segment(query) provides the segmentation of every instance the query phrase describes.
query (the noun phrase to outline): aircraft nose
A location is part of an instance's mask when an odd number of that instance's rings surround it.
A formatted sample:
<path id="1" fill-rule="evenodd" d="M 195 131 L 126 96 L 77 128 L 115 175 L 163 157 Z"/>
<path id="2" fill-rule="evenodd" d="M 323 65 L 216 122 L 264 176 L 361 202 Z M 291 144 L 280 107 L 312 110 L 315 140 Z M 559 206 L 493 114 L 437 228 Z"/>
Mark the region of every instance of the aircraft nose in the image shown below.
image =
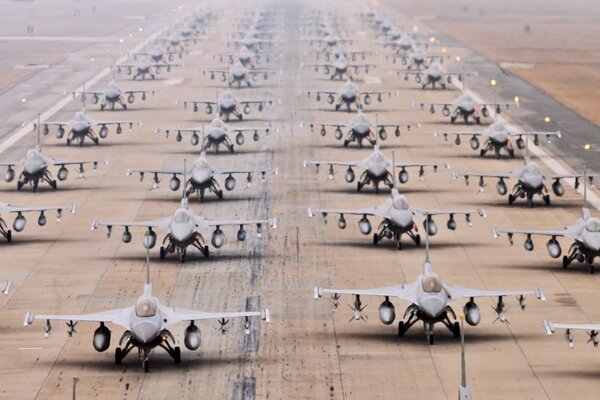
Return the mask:
<path id="1" fill-rule="evenodd" d="M 155 324 L 151 321 L 137 320 L 132 330 L 131 331 L 133 335 L 136 339 L 142 343 L 147 343 L 154 339 L 159 334 L 159 330 Z"/>
<path id="2" fill-rule="evenodd" d="M 190 230 L 185 226 L 173 226 L 171 232 L 171 237 L 175 240 L 179 242 L 184 242 L 191 234 Z"/>
<path id="3" fill-rule="evenodd" d="M 192 173 L 192 179 L 197 182 L 199 183 L 203 183 L 210 179 L 210 174 L 208 171 L 204 170 L 194 170 Z"/>
<path id="4" fill-rule="evenodd" d="M 438 296 L 432 296 L 427 296 L 421 299 L 420 306 L 421 310 L 430 317 L 434 318 L 440 315 L 444 310 L 446 306 L 446 302 Z"/>

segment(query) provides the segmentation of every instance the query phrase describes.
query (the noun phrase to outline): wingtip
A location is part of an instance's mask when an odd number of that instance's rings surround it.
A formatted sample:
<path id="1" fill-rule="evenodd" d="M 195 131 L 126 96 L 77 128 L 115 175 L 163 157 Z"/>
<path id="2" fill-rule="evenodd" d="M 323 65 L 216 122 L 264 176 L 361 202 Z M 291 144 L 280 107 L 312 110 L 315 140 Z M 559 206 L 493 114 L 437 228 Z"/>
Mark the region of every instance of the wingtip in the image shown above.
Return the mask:
<path id="1" fill-rule="evenodd" d="M 544 320 L 543 323 L 545 330 L 548 336 L 550 336 L 555 332 L 554 327 L 551 321 L 547 320 Z"/>
<path id="2" fill-rule="evenodd" d="M 315 286 L 314 289 L 314 298 L 316 299 L 320 299 L 318 298 L 322 297 L 322 288 L 318 286 Z"/>

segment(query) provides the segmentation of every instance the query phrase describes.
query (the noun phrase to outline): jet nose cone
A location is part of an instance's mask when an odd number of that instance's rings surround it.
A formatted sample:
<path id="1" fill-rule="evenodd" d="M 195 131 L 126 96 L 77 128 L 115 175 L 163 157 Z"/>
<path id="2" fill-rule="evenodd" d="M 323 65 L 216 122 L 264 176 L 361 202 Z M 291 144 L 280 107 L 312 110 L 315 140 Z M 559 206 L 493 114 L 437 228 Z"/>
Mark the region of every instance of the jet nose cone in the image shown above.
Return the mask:
<path id="1" fill-rule="evenodd" d="M 543 185 L 543 179 L 541 175 L 539 174 L 528 174 L 526 177 L 526 183 L 532 187 L 533 188 L 537 188 Z"/>
<path id="2" fill-rule="evenodd" d="M 24 164 L 23 169 L 26 173 L 31 174 L 36 173 L 39 169 L 41 164 L 35 161 L 26 161 Z"/>
<path id="3" fill-rule="evenodd" d="M 177 225 L 172 227 L 171 232 L 171 237 L 176 241 L 181 243 L 182 242 L 186 241 L 191 235 L 191 231 L 186 224 L 186 226 L 184 226 Z"/>
<path id="4" fill-rule="evenodd" d="M 135 324 L 132 330 L 131 330 L 133 335 L 139 342 L 143 343 L 147 343 L 153 340 L 159 334 L 159 330 L 157 326 L 151 321 L 146 321 L 139 318 L 135 323 Z"/>
<path id="5" fill-rule="evenodd" d="M 438 296 L 433 295 L 431 296 L 425 296 L 422 300 L 421 298 L 420 307 L 423 312 L 430 317 L 434 318 L 440 315 L 444 311 L 446 307 L 446 303 L 443 299 Z"/>

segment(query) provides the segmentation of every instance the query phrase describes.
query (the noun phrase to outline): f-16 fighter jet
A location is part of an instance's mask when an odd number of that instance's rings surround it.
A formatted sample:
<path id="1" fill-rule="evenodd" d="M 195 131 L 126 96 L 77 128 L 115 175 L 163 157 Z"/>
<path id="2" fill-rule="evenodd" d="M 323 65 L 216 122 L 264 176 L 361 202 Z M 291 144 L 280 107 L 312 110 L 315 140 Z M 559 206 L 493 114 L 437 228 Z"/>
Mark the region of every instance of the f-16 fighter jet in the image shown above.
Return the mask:
<path id="1" fill-rule="evenodd" d="M 415 75 L 415 82 L 422 85 L 422 89 L 426 89 L 430 84 L 432 89 L 436 89 L 436 84 L 440 84 L 441 89 L 446 89 L 446 83 L 451 84 L 453 81 L 453 76 L 456 76 L 459 81 L 462 81 L 464 76 L 475 75 L 477 74 L 474 72 L 460 71 L 461 72 L 453 71 L 447 71 L 442 67 L 440 63 L 434 62 L 428 68 L 423 71 L 414 71 L 409 69 L 397 70 L 398 76 L 404 72 L 404 80 L 408 82 L 408 75 Z"/>
<path id="2" fill-rule="evenodd" d="M 398 176 L 399 182 L 403 184 L 408 182 L 409 176 L 407 168 L 419 168 L 419 176 L 420 180 L 424 180 L 425 167 L 432 167 L 436 174 L 438 169 L 438 164 L 432 163 L 398 163 L 394 161 L 387 160 L 379 149 L 379 145 L 375 145 L 373 152 L 365 159 L 352 161 L 304 161 L 304 168 L 314 164 L 318 173 L 320 165 L 329 165 L 329 180 L 333 180 L 335 174 L 334 165 L 347 167 L 345 174 L 345 181 L 349 183 L 353 183 L 356 177 L 353 168 L 359 168 L 364 170 L 357 183 L 357 192 L 367 185 L 372 184 L 377 194 L 379 191 L 379 184 L 383 183 L 391 189 L 394 187 L 395 178 L 389 169 L 400 168 Z"/>
<path id="3" fill-rule="evenodd" d="M 398 250 L 402 249 L 401 237 L 405 234 L 414 241 L 415 245 L 420 247 L 421 239 L 414 217 L 426 217 L 423 221 L 423 226 L 428 232 L 429 237 L 437 234 L 438 228 L 432 217 L 439 215 L 448 215 L 447 228 L 454 231 L 457 226 L 455 215 L 464 215 L 469 226 L 471 225 L 471 215 L 476 214 L 485 218 L 484 209 L 470 210 L 426 210 L 410 207 L 409 203 L 404 195 L 400 195 L 397 189 L 393 188 L 391 192 L 391 198 L 374 208 L 353 209 L 331 208 L 326 209 L 308 208 L 309 218 L 321 213 L 325 224 L 329 214 L 340 214 L 337 225 L 341 229 L 345 229 L 347 225 L 344 215 L 351 215 L 362 216 L 358 223 L 359 230 L 364 235 L 369 235 L 372 231 L 372 226 L 368 218 L 370 216 L 383 219 L 373 235 L 373 244 L 376 245 L 385 239 L 393 240 Z"/>
<path id="4" fill-rule="evenodd" d="M 220 118 L 216 117 L 212 121 L 207 127 L 191 128 L 164 129 L 167 139 L 171 131 L 176 131 L 176 141 L 181 142 L 183 138 L 182 133 L 192 133 L 190 141 L 193 147 L 201 143 L 199 133 L 203 136 L 201 146 L 203 152 L 214 147 L 217 154 L 221 144 L 228 148 L 230 152 L 234 152 L 234 146 L 232 142 L 231 135 L 235 134 L 235 140 L 236 144 L 242 146 L 245 142 L 245 134 L 252 134 L 254 142 L 260 140 L 259 132 L 263 132 L 267 135 L 269 135 L 271 127 L 241 127 L 233 128 L 223 122 Z M 158 128 L 157 133 L 161 130 Z"/>
<path id="5" fill-rule="evenodd" d="M 351 79 L 350 72 L 352 69 L 356 75 L 360 69 L 364 69 L 367 74 L 370 68 L 375 68 L 375 64 L 357 64 L 349 63 L 344 56 L 340 56 L 337 60 L 327 63 L 314 63 L 302 64 L 306 67 L 314 67 L 315 71 L 318 72 L 319 68 L 323 69 L 325 75 L 330 75 L 330 79 L 334 80 L 337 78 L 341 80 Z"/>
<path id="6" fill-rule="evenodd" d="M 359 110 L 358 114 L 351 119 L 348 123 L 325 123 L 309 124 L 312 131 L 315 125 L 321 126 L 320 131 L 321 136 L 325 136 L 327 133 L 326 127 L 335 127 L 334 135 L 337 140 L 341 140 L 344 136 L 342 128 L 348 129 L 346 136 L 343 143 L 346 148 L 350 143 L 355 142 L 361 147 L 363 146 L 363 141 L 367 140 L 371 145 L 376 146 L 378 138 L 383 141 L 388 138 L 386 128 L 395 128 L 394 132 L 396 137 L 400 137 L 400 127 L 406 128 L 410 133 L 411 127 L 420 127 L 420 123 L 412 123 L 382 124 L 378 123 L 372 124 L 364 113 Z"/>
<path id="7" fill-rule="evenodd" d="M 108 126 L 117 124 L 116 133 L 120 135 L 123 131 L 123 125 L 127 125 L 131 131 L 134 124 L 141 125 L 141 121 L 122 120 L 112 121 L 98 121 L 90 117 L 87 113 L 86 109 L 83 108 L 76 113 L 73 120 L 67 121 L 45 121 L 42 123 L 43 127 L 43 134 L 46 135 L 49 133 L 49 126 L 58 126 L 56 137 L 62 139 L 65 133 L 65 126 L 69 126 L 70 130 L 65 143 L 69 146 L 72 142 L 77 141 L 81 147 L 87 138 L 91 139 L 98 146 L 100 138 L 105 139 L 109 134 Z M 94 126 L 99 126 L 98 136 L 95 135 Z"/>
<path id="8" fill-rule="evenodd" d="M 160 74 L 163 68 L 169 73 L 173 67 L 181 66 L 178 64 L 164 63 L 160 62 L 146 61 L 138 61 L 131 63 L 125 63 L 117 64 L 115 67 L 118 73 L 121 73 L 122 69 L 125 68 L 127 69 L 127 75 L 131 75 L 133 80 L 139 78 L 144 81 L 148 75 L 152 80 L 156 79 L 156 75 Z"/>
<path id="9" fill-rule="evenodd" d="M 249 69 L 243 66 L 241 62 L 237 62 L 228 69 L 208 69 L 204 71 L 204 74 L 209 73 L 211 81 L 215 79 L 215 74 L 221 74 L 221 81 L 227 82 L 229 87 L 237 83 L 237 87 L 241 88 L 243 82 L 249 87 L 253 86 L 251 81 L 256 81 L 261 74 L 265 80 L 269 78 L 269 75 L 274 73 L 273 71 L 265 69 Z"/>
<path id="10" fill-rule="evenodd" d="M 456 179 L 461 176 L 465 177 L 465 182 L 468 186 L 470 176 L 479 177 L 479 191 L 483 192 L 485 187 L 484 178 L 498 178 L 496 188 L 499 195 L 503 196 L 508 193 L 508 189 L 504 179 L 513 179 L 517 181 L 513 189 L 513 193 L 508 195 L 508 204 L 512 205 L 517 199 L 521 198 L 526 199 L 528 207 L 533 207 L 533 198 L 536 194 L 543 198 L 545 205 L 550 206 L 550 195 L 544 182 L 551 180 L 555 180 L 552 184 L 552 189 L 555 195 L 561 197 L 565 192 L 564 186 L 560 182 L 561 179 L 575 178 L 575 188 L 577 189 L 579 185 L 579 181 L 583 176 L 583 174 L 549 174 L 541 171 L 538 165 L 525 155 L 524 166 L 516 170 L 503 173 L 453 173 L 453 177 Z M 587 176 L 590 181 L 596 176 Z"/>
<path id="11" fill-rule="evenodd" d="M 166 351 L 173 359 L 177 365 L 181 360 L 181 351 L 179 346 L 175 346 L 175 338 L 168 328 L 181 322 L 189 323 L 184 334 L 184 344 L 186 348 L 193 351 L 198 350 L 201 344 L 201 331 L 195 323 L 206 320 L 218 320 L 222 334 L 226 333 L 229 320 L 235 318 L 244 318 L 245 334 L 250 334 L 251 318 L 258 317 L 265 321 L 270 322 L 269 310 L 257 311 L 225 312 L 210 312 L 171 307 L 161 303 L 159 299 L 154 295 L 150 275 L 149 259 L 146 264 L 146 277 L 143 292 L 133 305 L 128 307 L 87 314 L 57 315 L 51 315 L 27 313 L 24 320 L 24 326 L 29 326 L 37 320 L 45 321 L 44 331 L 45 337 L 49 337 L 52 329 L 51 320 L 66 321 L 67 333 L 70 338 L 76 331 L 76 327 L 79 321 L 86 322 L 99 323 L 99 327 L 94 332 L 92 344 L 96 351 L 101 352 L 108 350 L 111 340 L 111 331 L 105 324 L 113 324 L 125 328 L 115 352 L 115 364 L 120 365 L 125 357 L 133 350 L 137 349 L 139 357 L 145 372 L 149 372 L 149 361 L 151 353 L 155 348 L 159 347 Z"/>
<path id="12" fill-rule="evenodd" d="M 314 92 L 316 101 L 320 101 L 322 96 L 326 96 L 328 104 L 335 104 L 335 111 L 339 111 L 344 104 L 349 112 L 353 109 L 350 107 L 354 104 L 357 110 L 363 108 L 363 103 L 368 106 L 372 101 L 372 96 L 376 96 L 378 102 L 383 102 L 383 95 L 387 93 L 388 97 L 391 97 L 391 92 L 375 91 L 362 91 L 352 83 L 349 79 L 340 90 L 336 92 L 332 91 L 325 91 L 319 90 Z M 310 96 L 312 92 L 310 91 L 306 93 Z"/>
<path id="13" fill-rule="evenodd" d="M 513 140 L 519 149 L 524 149 L 526 145 L 526 140 L 522 137 L 533 137 L 535 145 L 539 145 L 539 136 L 545 136 L 549 142 L 554 137 L 561 138 L 560 131 L 551 132 L 533 131 L 514 131 L 510 129 L 502 122 L 498 120 L 482 131 L 466 132 L 434 132 L 434 136 L 443 135 L 445 140 L 448 141 L 448 135 L 456 135 L 455 144 L 460 146 L 461 140 L 461 136 L 471 136 L 469 142 L 471 149 L 478 150 L 481 145 L 480 141 L 483 140 L 483 145 L 480 151 L 480 156 L 484 157 L 489 151 L 493 151 L 496 157 L 500 159 L 500 151 L 505 150 L 512 159 L 515 156 L 513 144 Z"/>
<path id="14" fill-rule="evenodd" d="M 220 184 L 217 179 L 217 176 L 225 176 L 224 185 L 226 190 L 231 191 L 236 187 L 236 180 L 234 175 L 246 175 L 246 188 L 250 187 L 253 179 L 253 175 L 260 175 L 261 181 L 266 181 L 268 175 L 273 174 L 277 174 L 277 170 L 272 171 L 265 169 L 224 168 L 215 166 L 208 162 L 204 150 L 191 166 L 187 167 L 185 161 L 182 167 L 162 169 L 139 169 L 129 168 L 127 175 L 139 173 L 141 182 L 145 175 L 153 175 L 152 184 L 152 190 L 158 190 L 160 180 L 158 175 L 170 175 L 172 176 L 169 182 L 169 188 L 173 191 L 178 191 L 181 185 L 180 177 L 185 177 L 184 190 L 187 197 L 195 192 L 199 200 L 203 202 L 205 193 L 207 191 L 214 193 L 219 199 L 223 199 L 223 191 Z"/>
<path id="15" fill-rule="evenodd" d="M 109 84 L 107 88 L 101 91 L 84 90 L 79 92 L 73 92 L 73 95 L 80 94 L 84 103 L 88 95 L 91 96 L 91 100 L 92 104 L 98 104 L 100 101 L 100 110 L 103 111 L 107 107 L 114 111 L 115 105 L 119 104 L 123 110 L 127 110 L 127 103 L 132 104 L 134 103 L 136 94 L 141 94 L 142 101 L 145 101 L 148 93 L 154 96 L 154 91 L 138 90 L 121 90 L 113 79 Z"/>
<path id="16" fill-rule="evenodd" d="M 100 226 L 106 226 L 108 230 L 108 237 L 110 237 L 113 226 L 124 226 L 122 238 L 123 243 L 131 243 L 132 237 L 129 228 L 134 227 L 147 228 L 142 241 L 145 249 L 151 249 L 156 245 L 157 235 L 154 229 L 168 232 L 162 242 L 160 249 L 160 258 L 164 259 L 167 254 L 177 252 L 181 263 L 185 262 L 188 246 L 196 247 L 207 259 L 209 255 L 209 247 L 205 243 L 202 233 L 214 228 L 212 235 L 211 244 L 216 248 L 222 247 L 225 243 L 225 235 L 221 228 L 225 226 L 239 226 L 237 237 L 238 241 L 245 241 L 247 234 L 244 225 L 256 225 L 257 233 L 260 237 L 263 225 L 269 224 L 272 228 L 276 228 L 276 219 L 262 219 L 256 220 L 210 219 L 189 210 L 188 199 L 184 194 L 180 205 L 171 216 L 149 221 L 129 221 L 105 222 L 96 220 L 92 221 L 92 229 L 96 230 Z"/>
<path id="17" fill-rule="evenodd" d="M 494 108 L 496 116 L 502 112 L 502 106 L 509 110 L 511 105 L 516 103 L 500 102 L 488 102 L 476 101 L 470 93 L 464 91 L 459 97 L 450 102 L 421 102 L 420 106 L 423 111 L 425 105 L 429 105 L 429 111 L 433 114 L 436 112 L 434 107 L 442 107 L 442 115 L 445 117 L 450 117 L 450 122 L 454 123 L 458 120 L 462 119 L 468 126 L 470 118 L 479 125 L 481 122 L 481 117 L 489 117 L 490 113 L 489 108 Z"/>
<path id="18" fill-rule="evenodd" d="M 535 296 L 542 301 L 546 301 L 542 289 L 530 290 L 480 290 L 460 287 L 444 283 L 434 271 L 429 258 L 428 244 L 426 240 L 426 254 L 422 274 L 410 283 L 372 289 L 327 289 L 315 286 L 314 295 L 317 299 L 328 293 L 332 294 L 334 308 L 338 308 L 340 295 L 352 295 L 355 299 L 352 307 L 353 315 L 350 321 L 366 320 L 362 313 L 367 306 L 362 304 L 361 296 L 372 296 L 383 297 L 383 301 L 379 307 L 379 316 L 382 323 L 386 325 L 392 325 L 396 318 L 395 306 L 391 301 L 398 299 L 406 301 L 410 303 L 404 314 L 407 320 L 401 320 L 398 324 L 398 336 L 402 337 L 417 321 L 422 321 L 424 332 L 430 345 L 434 344 L 434 325 L 441 322 L 457 339 L 460 335 L 460 326 L 456 319 L 456 314 L 450 304 L 459 300 L 466 300 L 463 310 L 466 322 L 473 327 L 481 322 L 481 313 L 475 299 L 481 297 L 498 297 L 497 305 L 493 308 L 497 315 L 496 321 L 507 322 L 506 313 L 507 309 L 504 301 L 504 297 L 517 297 L 521 310 L 525 309 L 525 297 L 529 295 Z"/>
<path id="19" fill-rule="evenodd" d="M 182 103 L 186 108 L 188 104 L 192 104 L 194 113 L 198 111 L 198 105 L 205 105 L 205 112 L 209 115 L 213 113 L 213 107 L 216 107 L 219 118 L 224 118 L 226 122 L 229 122 L 231 114 L 239 120 L 243 120 L 243 114 L 249 115 L 252 110 L 251 105 L 256 105 L 259 112 L 264 110 L 265 105 L 271 107 L 273 106 L 274 100 L 270 99 L 263 99 L 241 100 L 235 97 L 231 91 L 226 90 L 217 101 L 193 100 L 178 100 L 177 103 Z"/>

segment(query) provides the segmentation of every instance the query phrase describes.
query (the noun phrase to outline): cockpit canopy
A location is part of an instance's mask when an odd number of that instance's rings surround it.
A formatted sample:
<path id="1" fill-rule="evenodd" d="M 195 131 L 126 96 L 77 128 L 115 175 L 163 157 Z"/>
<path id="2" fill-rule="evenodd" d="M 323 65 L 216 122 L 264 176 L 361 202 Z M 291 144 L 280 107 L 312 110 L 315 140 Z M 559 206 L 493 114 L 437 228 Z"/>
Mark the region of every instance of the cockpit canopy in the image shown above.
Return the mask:
<path id="1" fill-rule="evenodd" d="M 585 229 L 590 232 L 600 232 L 600 219 L 593 217 L 589 219 L 588 219 L 585 224 Z"/>
<path id="2" fill-rule="evenodd" d="M 219 118 L 215 118 L 211 123 L 212 126 L 215 127 L 224 127 L 225 125 L 223 121 Z"/>
<path id="3" fill-rule="evenodd" d="M 526 168 L 528 172 L 532 174 L 536 174 L 540 172 L 538 165 L 534 162 L 531 162 L 527 164 Z"/>
<path id="4" fill-rule="evenodd" d="M 355 117 L 354 122 L 359 123 L 368 123 L 368 119 L 367 118 L 364 114 L 360 113 Z"/>
<path id="5" fill-rule="evenodd" d="M 395 209 L 401 210 L 405 210 L 409 209 L 409 204 L 405 196 L 403 195 L 397 195 L 393 197 L 393 205 Z"/>
<path id="6" fill-rule="evenodd" d="M 141 317 L 151 317 L 156 315 L 157 309 L 157 304 L 155 298 L 148 296 L 141 296 L 137 301 L 135 306 L 135 310 L 136 316 Z"/>
<path id="7" fill-rule="evenodd" d="M 208 167 L 208 164 L 204 158 L 198 158 L 195 162 L 194 164 L 195 168 L 202 169 Z"/>
<path id="8" fill-rule="evenodd" d="M 31 160 L 31 161 L 40 159 L 41 158 L 39 153 L 38 151 L 34 149 L 31 149 L 27 151 L 26 156 L 27 160 Z"/>
<path id="9" fill-rule="evenodd" d="M 228 99 L 233 98 L 233 94 L 229 91 L 224 91 L 226 92 L 223 92 L 222 96 L 224 99 Z"/>
<path id="10" fill-rule="evenodd" d="M 354 89 L 354 86 L 351 81 L 347 81 L 344 85 L 344 88 L 347 89 Z"/>
<path id="11" fill-rule="evenodd" d="M 174 220 L 177 223 L 187 223 L 190 221 L 190 217 L 189 213 L 185 210 L 180 210 L 175 213 Z"/>
<path id="12" fill-rule="evenodd" d="M 372 162 L 379 163 L 383 162 L 385 160 L 381 152 L 376 152 L 372 154 L 371 159 Z"/>
<path id="13" fill-rule="evenodd" d="M 75 119 L 77 121 L 84 121 L 86 119 L 85 112 L 83 109 L 82 111 L 80 111 L 76 112 L 74 120 Z"/>
<path id="14" fill-rule="evenodd" d="M 502 132 L 506 131 L 506 127 L 501 123 L 499 122 L 495 124 L 493 129 L 497 132 Z"/>
<path id="15" fill-rule="evenodd" d="M 429 293 L 439 293 L 442 289 L 442 284 L 441 280 L 438 275 L 432 272 L 433 273 L 429 273 L 423 277 L 422 284 L 424 292 Z"/>
<path id="16" fill-rule="evenodd" d="M 467 94 L 463 95 L 461 100 L 465 102 L 473 102 L 473 99 L 471 95 Z"/>
<path id="17" fill-rule="evenodd" d="M 108 85 L 109 88 L 112 89 L 116 89 L 117 87 L 117 86 L 115 81 L 111 81 Z"/>

